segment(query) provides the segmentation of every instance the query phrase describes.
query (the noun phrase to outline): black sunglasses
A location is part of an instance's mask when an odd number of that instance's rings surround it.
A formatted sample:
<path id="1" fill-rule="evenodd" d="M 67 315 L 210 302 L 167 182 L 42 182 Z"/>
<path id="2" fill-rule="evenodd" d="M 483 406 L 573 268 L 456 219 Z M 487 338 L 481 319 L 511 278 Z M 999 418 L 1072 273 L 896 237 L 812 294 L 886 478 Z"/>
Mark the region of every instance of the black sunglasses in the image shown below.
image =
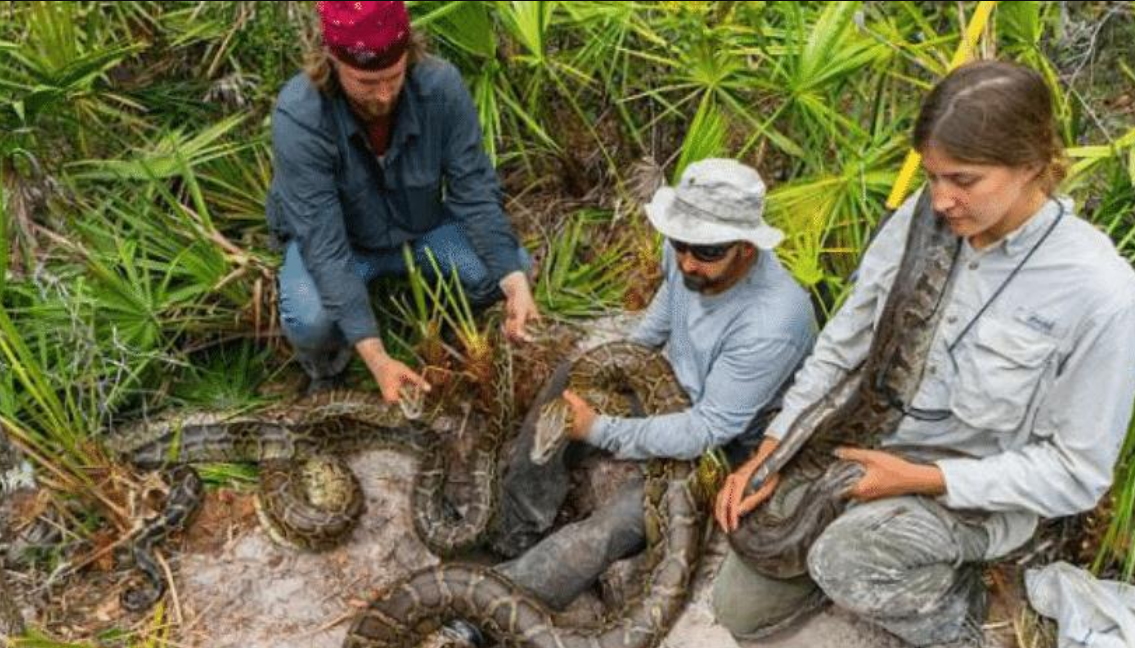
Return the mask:
<path id="1" fill-rule="evenodd" d="M 706 245 L 698 245 L 690 244 L 673 239 L 668 239 L 676 253 L 680 254 L 689 252 L 696 260 L 703 262 L 714 262 L 719 261 L 725 257 L 728 253 L 737 243 L 733 242 L 724 244 Z"/>

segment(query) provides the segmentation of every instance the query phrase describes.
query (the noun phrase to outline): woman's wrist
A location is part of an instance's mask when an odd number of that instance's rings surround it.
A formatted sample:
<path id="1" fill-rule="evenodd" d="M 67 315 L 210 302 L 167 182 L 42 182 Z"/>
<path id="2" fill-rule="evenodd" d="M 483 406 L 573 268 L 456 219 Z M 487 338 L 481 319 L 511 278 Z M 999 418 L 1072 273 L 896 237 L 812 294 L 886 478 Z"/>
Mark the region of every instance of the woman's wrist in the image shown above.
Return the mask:
<path id="1" fill-rule="evenodd" d="M 907 486 L 912 493 L 936 497 L 946 493 L 944 474 L 935 464 L 918 464 L 910 463 L 911 468 L 906 480 Z"/>

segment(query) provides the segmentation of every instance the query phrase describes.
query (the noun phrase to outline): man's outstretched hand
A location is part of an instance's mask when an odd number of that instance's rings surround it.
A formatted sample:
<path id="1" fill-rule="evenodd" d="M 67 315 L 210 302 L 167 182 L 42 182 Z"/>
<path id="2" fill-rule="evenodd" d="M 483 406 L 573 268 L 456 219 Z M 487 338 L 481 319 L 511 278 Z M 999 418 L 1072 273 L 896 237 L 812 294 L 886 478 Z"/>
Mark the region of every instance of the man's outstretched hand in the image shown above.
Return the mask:
<path id="1" fill-rule="evenodd" d="M 381 342 L 378 338 L 367 338 L 356 343 L 356 349 L 363 359 L 375 380 L 382 394 L 384 401 L 391 403 L 399 402 L 402 397 L 402 390 L 404 386 L 411 386 L 429 392 L 431 388 L 424 378 L 400 361 L 388 355 L 385 351 Z"/>
<path id="2" fill-rule="evenodd" d="M 527 278 L 523 272 L 517 271 L 506 276 L 500 283 L 501 288 L 506 298 L 506 318 L 503 326 L 506 337 L 513 342 L 530 342 L 532 339 L 526 327 L 531 323 L 540 321 L 541 317 L 530 288 Z"/>
<path id="3" fill-rule="evenodd" d="M 571 426 L 568 430 L 568 436 L 572 439 L 578 441 L 586 441 L 589 435 L 594 422 L 598 416 L 598 412 L 584 399 L 568 388 L 563 392 L 562 396 L 569 406 L 572 413 Z"/>

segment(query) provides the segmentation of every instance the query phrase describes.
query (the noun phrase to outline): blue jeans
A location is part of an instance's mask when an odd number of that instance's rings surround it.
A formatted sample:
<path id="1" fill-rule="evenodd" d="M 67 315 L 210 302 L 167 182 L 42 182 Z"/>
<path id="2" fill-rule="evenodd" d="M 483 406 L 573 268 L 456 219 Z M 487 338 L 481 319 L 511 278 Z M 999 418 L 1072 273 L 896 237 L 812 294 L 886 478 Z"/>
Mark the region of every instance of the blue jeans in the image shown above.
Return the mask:
<path id="1" fill-rule="evenodd" d="M 352 352 L 336 323 L 324 308 L 314 281 L 304 264 L 298 244 L 293 240 L 287 246 L 283 265 L 279 273 L 279 310 L 283 332 L 295 350 L 300 364 L 313 379 L 328 378 L 341 373 L 346 367 Z M 433 267 L 427 256 L 427 250 L 432 252 L 441 271 L 450 277 L 455 270 L 471 305 L 486 306 L 502 298 L 497 281 L 490 277 L 488 269 L 474 250 L 460 223 L 449 221 L 411 242 L 414 261 L 430 278 L 434 276 Z M 368 284 L 381 277 L 404 277 L 408 274 L 401 246 L 394 248 L 355 254 L 354 272 Z M 524 272 L 531 273 L 532 261 L 526 250 L 521 246 L 517 252 Z"/>

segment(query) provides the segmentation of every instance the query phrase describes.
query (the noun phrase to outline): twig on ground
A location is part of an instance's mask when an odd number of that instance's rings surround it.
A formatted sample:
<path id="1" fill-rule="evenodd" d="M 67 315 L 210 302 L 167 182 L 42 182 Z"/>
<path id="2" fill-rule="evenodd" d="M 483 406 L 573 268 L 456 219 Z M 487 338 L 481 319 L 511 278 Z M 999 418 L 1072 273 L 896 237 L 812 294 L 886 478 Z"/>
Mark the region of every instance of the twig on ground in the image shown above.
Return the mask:
<path id="1" fill-rule="evenodd" d="M 175 620 L 178 625 L 182 624 L 184 619 L 181 607 L 177 588 L 173 578 L 172 572 L 166 560 L 160 551 L 155 551 L 154 555 L 156 560 L 162 569 L 168 585 L 168 591 L 174 613 Z"/>

